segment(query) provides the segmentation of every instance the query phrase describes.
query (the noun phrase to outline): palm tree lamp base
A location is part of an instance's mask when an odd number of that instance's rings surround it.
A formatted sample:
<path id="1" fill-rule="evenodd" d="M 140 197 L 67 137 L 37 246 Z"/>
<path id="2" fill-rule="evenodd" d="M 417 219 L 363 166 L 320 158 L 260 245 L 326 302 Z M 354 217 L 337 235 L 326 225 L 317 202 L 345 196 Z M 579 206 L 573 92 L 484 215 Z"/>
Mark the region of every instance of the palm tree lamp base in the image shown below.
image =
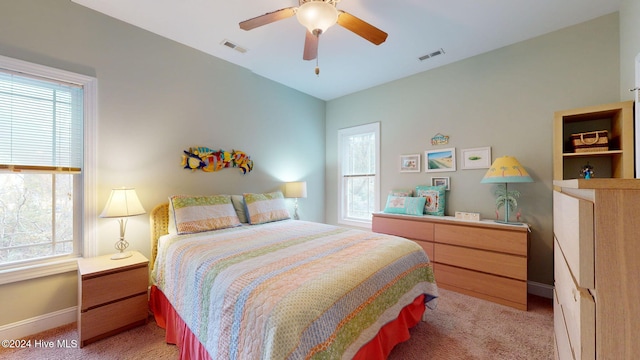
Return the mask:
<path id="1" fill-rule="evenodd" d="M 496 214 L 500 208 L 504 206 L 505 212 L 505 220 L 495 220 L 496 224 L 497 223 L 512 225 L 521 225 L 524 223 L 518 222 L 513 222 L 509 221 L 509 217 L 511 212 L 517 208 L 517 201 L 516 199 L 520 196 L 520 192 L 516 190 L 508 191 L 508 184 L 504 182 L 504 185 L 498 185 L 495 193 L 497 197 L 496 202 Z"/>
<path id="2" fill-rule="evenodd" d="M 527 172 L 522 166 L 515 157 L 507 156 L 503 156 L 495 160 L 480 183 L 488 183 L 499 184 L 495 192 L 496 198 L 495 204 L 496 208 L 496 218 L 498 218 L 498 212 L 503 206 L 505 210 L 505 220 L 496 220 L 496 222 L 505 224 L 518 225 L 523 223 L 517 222 L 509 222 L 509 216 L 510 212 L 514 211 L 518 208 L 517 199 L 520 195 L 520 192 L 516 190 L 508 191 L 508 183 L 517 183 L 534 182 Z M 520 219 L 520 215 L 518 212 L 516 215 L 518 222 Z"/>

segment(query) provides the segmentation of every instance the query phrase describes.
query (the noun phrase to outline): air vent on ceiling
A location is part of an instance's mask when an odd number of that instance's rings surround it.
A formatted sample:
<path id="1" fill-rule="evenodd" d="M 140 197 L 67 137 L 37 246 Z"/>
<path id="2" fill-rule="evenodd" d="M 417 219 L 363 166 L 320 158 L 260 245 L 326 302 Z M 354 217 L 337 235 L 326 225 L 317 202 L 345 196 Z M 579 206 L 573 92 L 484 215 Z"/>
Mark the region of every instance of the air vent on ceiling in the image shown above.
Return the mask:
<path id="1" fill-rule="evenodd" d="M 441 48 L 436 51 L 424 55 L 419 57 L 418 60 L 423 61 L 439 55 L 441 55 L 445 53 L 443 49 Z"/>
<path id="2" fill-rule="evenodd" d="M 247 51 L 247 49 L 239 46 L 236 44 L 230 41 L 225 39 L 220 43 L 224 46 L 228 47 L 237 51 L 241 53 L 246 53 Z"/>

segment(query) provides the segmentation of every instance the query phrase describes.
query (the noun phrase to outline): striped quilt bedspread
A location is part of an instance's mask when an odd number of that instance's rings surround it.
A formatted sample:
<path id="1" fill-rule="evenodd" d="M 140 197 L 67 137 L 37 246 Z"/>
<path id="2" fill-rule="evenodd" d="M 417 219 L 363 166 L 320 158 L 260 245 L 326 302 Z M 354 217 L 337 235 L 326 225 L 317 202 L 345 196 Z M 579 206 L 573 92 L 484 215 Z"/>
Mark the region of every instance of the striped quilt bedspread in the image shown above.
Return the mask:
<path id="1" fill-rule="evenodd" d="M 166 235 L 160 239 L 153 275 L 154 282 L 171 303 L 179 315 L 208 351 L 212 359 L 332 359 L 353 357 L 360 347 L 373 338 L 384 324 L 396 318 L 401 309 L 423 293 L 428 307 L 436 304 L 437 290 L 431 264 L 418 244 L 398 237 L 298 220 L 286 220 L 259 225 L 253 225 L 189 235 Z"/>

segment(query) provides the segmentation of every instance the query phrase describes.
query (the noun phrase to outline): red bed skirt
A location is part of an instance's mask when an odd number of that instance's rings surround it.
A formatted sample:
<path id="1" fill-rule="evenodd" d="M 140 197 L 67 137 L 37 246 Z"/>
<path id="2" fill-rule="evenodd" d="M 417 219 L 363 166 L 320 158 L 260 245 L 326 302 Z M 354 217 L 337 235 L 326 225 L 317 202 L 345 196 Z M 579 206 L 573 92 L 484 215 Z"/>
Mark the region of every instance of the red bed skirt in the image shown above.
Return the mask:
<path id="1" fill-rule="evenodd" d="M 180 360 L 212 360 L 204 347 L 190 330 L 160 290 L 155 286 L 151 287 L 149 306 L 154 315 L 157 324 L 166 330 L 166 343 L 176 344 L 180 350 Z M 420 320 L 425 310 L 424 301 L 424 295 L 420 295 L 400 312 L 398 318 L 382 327 L 374 339 L 373 339 L 359 350 L 354 359 L 379 360 L 386 359 L 394 346 L 409 339 L 410 337 L 409 329 L 415 326 Z"/>

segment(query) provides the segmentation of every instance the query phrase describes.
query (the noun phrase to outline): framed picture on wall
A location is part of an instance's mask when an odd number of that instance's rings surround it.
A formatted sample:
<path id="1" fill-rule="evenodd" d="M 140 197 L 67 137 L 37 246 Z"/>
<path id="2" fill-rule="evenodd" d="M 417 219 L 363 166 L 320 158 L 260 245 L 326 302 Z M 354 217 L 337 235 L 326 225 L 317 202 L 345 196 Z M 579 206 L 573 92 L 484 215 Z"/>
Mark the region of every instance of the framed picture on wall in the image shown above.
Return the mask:
<path id="1" fill-rule="evenodd" d="M 492 160 L 491 157 L 491 147 L 482 147 L 478 148 L 461 149 L 462 169 L 479 169 L 490 168 Z"/>
<path id="2" fill-rule="evenodd" d="M 431 186 L 445 186 L 446 188 L 446 190 L 450 190 L 450 177 L 431 177 Z"/>
<path id="3" fill-rule="evenodd" d="M 420 154 L 413 154 L 409 155 L 400 155 L 400 172 L 420 172 Z"/>
<path id="4" fill-rule="evenodd" d="M 425 151 L 425 172 L 439 172 L 456 171 L 456 159 L 455 148 L 450 148 L 446 149 L 432 150 Z"/>

